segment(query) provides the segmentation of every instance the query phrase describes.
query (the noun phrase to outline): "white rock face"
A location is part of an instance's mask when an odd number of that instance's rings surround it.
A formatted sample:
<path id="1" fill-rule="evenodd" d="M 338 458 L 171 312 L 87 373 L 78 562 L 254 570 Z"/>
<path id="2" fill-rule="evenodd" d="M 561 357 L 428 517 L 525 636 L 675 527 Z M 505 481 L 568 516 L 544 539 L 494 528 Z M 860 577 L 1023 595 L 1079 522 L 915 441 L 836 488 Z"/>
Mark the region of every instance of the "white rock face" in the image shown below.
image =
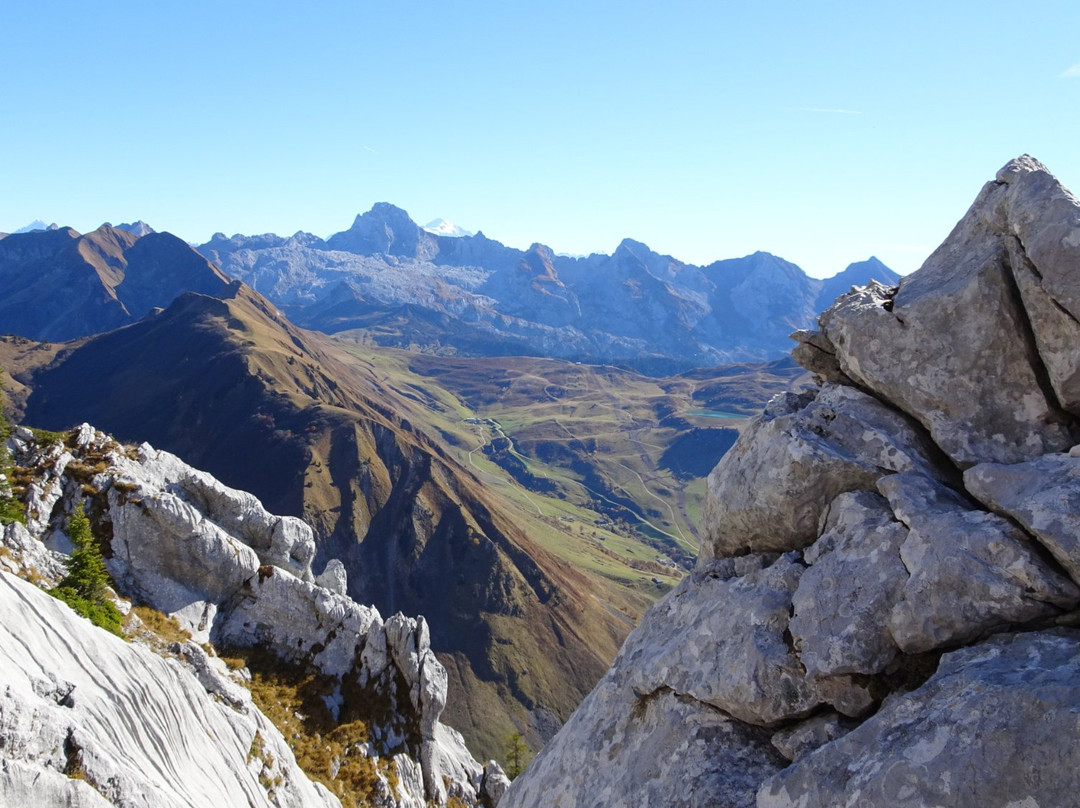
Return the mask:
<path id="1" fill-rule="evenodd" d="M 600 684 L 503 798 L 503 808 L 538 806 L 706 805 L 802 808 L 933 806 L 1033 808 L 1077 804 L 1080 724 L 1080 633 L 1074 629 L 1080 603 L 1080 280 L 1080 203 L 1026 156 L 1006 165 L 924 267 L 892 289 L 873 284 L 842 296 L 820 319 L 820 331 L 798 333 L 795 357 L 820 378 L 821 389 L 776 398 L 709 475 L 702 553 L 697 570 L 647 613 Z"/>
<path id="2" fill-rule="evenodd" d="M 3 688 L 0 692 L 0 729 L 3 733 L 0 804 L 50 806 L 121 804 L 136 807 L 231 805 L 272 806 L 339 806 L 339 801 L 300 772 L 281 734 L 256 709 L 238 709 L 215 699 L 185 668 L 96 628 L 55 599 L 15 577 L 0 572 L 0 668 L 3 672 Z M 260 782 L 265 761 L 252 761 L 250 754 L 257 732 L 266 751 L 266 779 L 276 783 L 269 789 Z M 83 780 L 68 779 L 77 772 Z"/>
<path id="3" fill-rule="evenodd" d="M 453 796 L 467 805 L 477 805 L 484 786 L 484 770 L 469 754 L 458 734 L 438 722 L 446 702 L 447 676 L 431 649 L 426 621 L 397 615 L 384 622 L 378 611 L 345 597 L 343 570 L 331 563 L 320 577 L 331 589 L 316 583 L 311 568 L 315 547 L 311 529 L 298 519 L 270 515 L 252 495 L 226 487 L 171 455 L 144 444 L 131 454 L 85 424 L 76 434 L 73 448 L 37 446 L 29 433 L 17 435 L 17 463 L 35 471 L 31 487 L 43 515 L 37 522 L 55 547 L 67 540 L 60 532 L 65 516 L 83 496 L 85 484 L 98 491 L 93 500 L 109 540 L 108 568 L 120 592 L 177 618 L 198 642 L 268 649 L 284 660 L 311 664 L 319 673 L 338 681 L 337 693 L 348 687 L 361 689 L 372 713 L 383 717 L 373 727 L 372 753 L 393 758 L 398 775 L 397 795 L 387 786 L 386 806 L 443 805 Z M 18 525 L 3 531 L 12 569 L 53 570 L 58 557 Z M 189 643 L 179 651 L 202 688 L 232 705 L 244 702 L 234 686 L 215 673 L 197 643 Z M 95 470 L 88 484 L 86 468 Z"/>

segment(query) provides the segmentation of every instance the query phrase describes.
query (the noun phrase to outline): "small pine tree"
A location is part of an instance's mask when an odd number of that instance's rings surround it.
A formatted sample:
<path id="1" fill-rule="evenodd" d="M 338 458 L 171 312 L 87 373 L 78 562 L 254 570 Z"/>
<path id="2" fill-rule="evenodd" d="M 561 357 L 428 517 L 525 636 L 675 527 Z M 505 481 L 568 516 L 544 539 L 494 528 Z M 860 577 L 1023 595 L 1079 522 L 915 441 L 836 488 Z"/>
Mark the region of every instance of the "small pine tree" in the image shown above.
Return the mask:
<path id="1" fill-rule="evenodd" d="M 0 380 L 0 526 L 16 521 L 25 523 L 25 512 L 21 502 L 13 495 L 10 476 L 13 466 L 11 455 L 7 448 L 6 443 L 11 433 L 11 427 L 3 408 L 3 384 Z"/>
<path id="2" fill-rule="evenodd" d="M 103 599 L 110 580 L 101 551 L 92 533 L 90 522 L 80 503 L 69 519 L 67 533 L 74 547 L 68 567 L 68 574 L 60 583 L 60 587 L 69 587 L 82 597 L 92 601 L 99 601 Z"/>
<path id="3" fill-rule="evenodd" d="M 105 592 L 110 580 L 101 551 L 92 533 L 90 522 L 80 504 L 68 521 L 67 533 L 74 546 L 68 566 L 68 575 L 49 593 L 66 603 L 78 613 L 90 619 L 92 623 L 122 637 L 122 617 L 114 603 L 106 599 Z"/>
<path id="4" fill-rule="evenodd" d="M 509 736 L 506 745 L 505 771 L 510 780 L 514 780 L 524 769 L 528 763 L 531 751 L 519 732 L 515 732 Z"/>

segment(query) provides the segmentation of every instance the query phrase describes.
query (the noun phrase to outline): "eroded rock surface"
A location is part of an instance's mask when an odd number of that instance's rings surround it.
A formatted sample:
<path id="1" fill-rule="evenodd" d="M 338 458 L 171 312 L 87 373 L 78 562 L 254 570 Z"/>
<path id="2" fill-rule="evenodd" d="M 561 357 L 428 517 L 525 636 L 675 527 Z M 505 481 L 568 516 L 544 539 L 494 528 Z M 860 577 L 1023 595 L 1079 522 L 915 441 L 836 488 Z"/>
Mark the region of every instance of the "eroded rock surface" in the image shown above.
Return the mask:
<path id="1" fill-rule="evenodd" d="M 96 628 L 37 587 L 0 572 L 0 665 L 4 683 L 0 695 L 0 757 L 0 803 L 7 805 L 84 805 L 171 806 L 244 805 L 339 806 L 338 799 L 302 774 L 281 734 L 260 712 L 247 705 L 240 709 L 215 698 L 184 668 Z M 256 746 L 260 751 L 256 761 L 250 753 Z"/>
<path id="2" fill-rule="evenodd" d="M 945 655 L 935 675 L 921 688 L 887 701 L 880 711 L 854 731 L 818 749 L 765 783 L 757 799 L 758 808 L 802 808 L 806 806 L 991 806 L 1062 806 L 1076 804 L 1080 749 L 1074 742 L 1080 730 L 1080 634 L 1069 630 L 1004 636 Z"/>

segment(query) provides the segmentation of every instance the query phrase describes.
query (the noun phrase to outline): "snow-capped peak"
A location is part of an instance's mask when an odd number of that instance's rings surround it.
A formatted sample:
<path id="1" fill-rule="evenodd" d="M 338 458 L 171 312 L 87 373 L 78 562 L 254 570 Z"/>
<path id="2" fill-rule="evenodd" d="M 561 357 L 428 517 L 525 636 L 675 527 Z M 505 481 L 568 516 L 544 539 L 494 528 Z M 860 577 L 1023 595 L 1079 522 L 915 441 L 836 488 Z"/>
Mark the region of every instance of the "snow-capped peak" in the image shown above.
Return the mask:
<path id="1" fill-rule="evenodd" d="M 442 218 L 437 218 L 423 226 L 423 230 L 440 236 L 457 237 L 463 237 L 476 235 L 472 232 L 464 229 Z"/>

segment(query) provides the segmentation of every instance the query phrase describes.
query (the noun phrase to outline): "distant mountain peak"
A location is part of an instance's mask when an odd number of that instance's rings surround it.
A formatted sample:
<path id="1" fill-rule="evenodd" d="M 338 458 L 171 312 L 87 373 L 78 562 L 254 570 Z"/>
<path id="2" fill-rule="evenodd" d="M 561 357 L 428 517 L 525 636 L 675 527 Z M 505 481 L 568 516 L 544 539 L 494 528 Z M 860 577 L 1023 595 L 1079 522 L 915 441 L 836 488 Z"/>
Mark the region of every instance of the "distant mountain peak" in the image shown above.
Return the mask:
<path id="1" fill-rule="evenodd" d="M 33 222 L 13 232 L 16 234 L 21 234 L 41 230 L 57 230 L 59 226 L 55 223 L 47 224 L 42 220 L 36 218 Z"/>
<path id="2" fill-rule="evenodd" d="M 468 231 L 449 221 L 441 218 L 437 218 L 422 226 L 424 230 L 435 235 L 450 237 L 466 237 L 475 235 L 473 231 Z"/>
<path id="3" fill-rule="evenodd" d="M 124 223 L 116 225 L 116 229 L 125 231 L 131 233 L 137 237 L 141 237 L 156 232 L 154 229 L 142 220 L 138 220 L 132 223 Z"/>

